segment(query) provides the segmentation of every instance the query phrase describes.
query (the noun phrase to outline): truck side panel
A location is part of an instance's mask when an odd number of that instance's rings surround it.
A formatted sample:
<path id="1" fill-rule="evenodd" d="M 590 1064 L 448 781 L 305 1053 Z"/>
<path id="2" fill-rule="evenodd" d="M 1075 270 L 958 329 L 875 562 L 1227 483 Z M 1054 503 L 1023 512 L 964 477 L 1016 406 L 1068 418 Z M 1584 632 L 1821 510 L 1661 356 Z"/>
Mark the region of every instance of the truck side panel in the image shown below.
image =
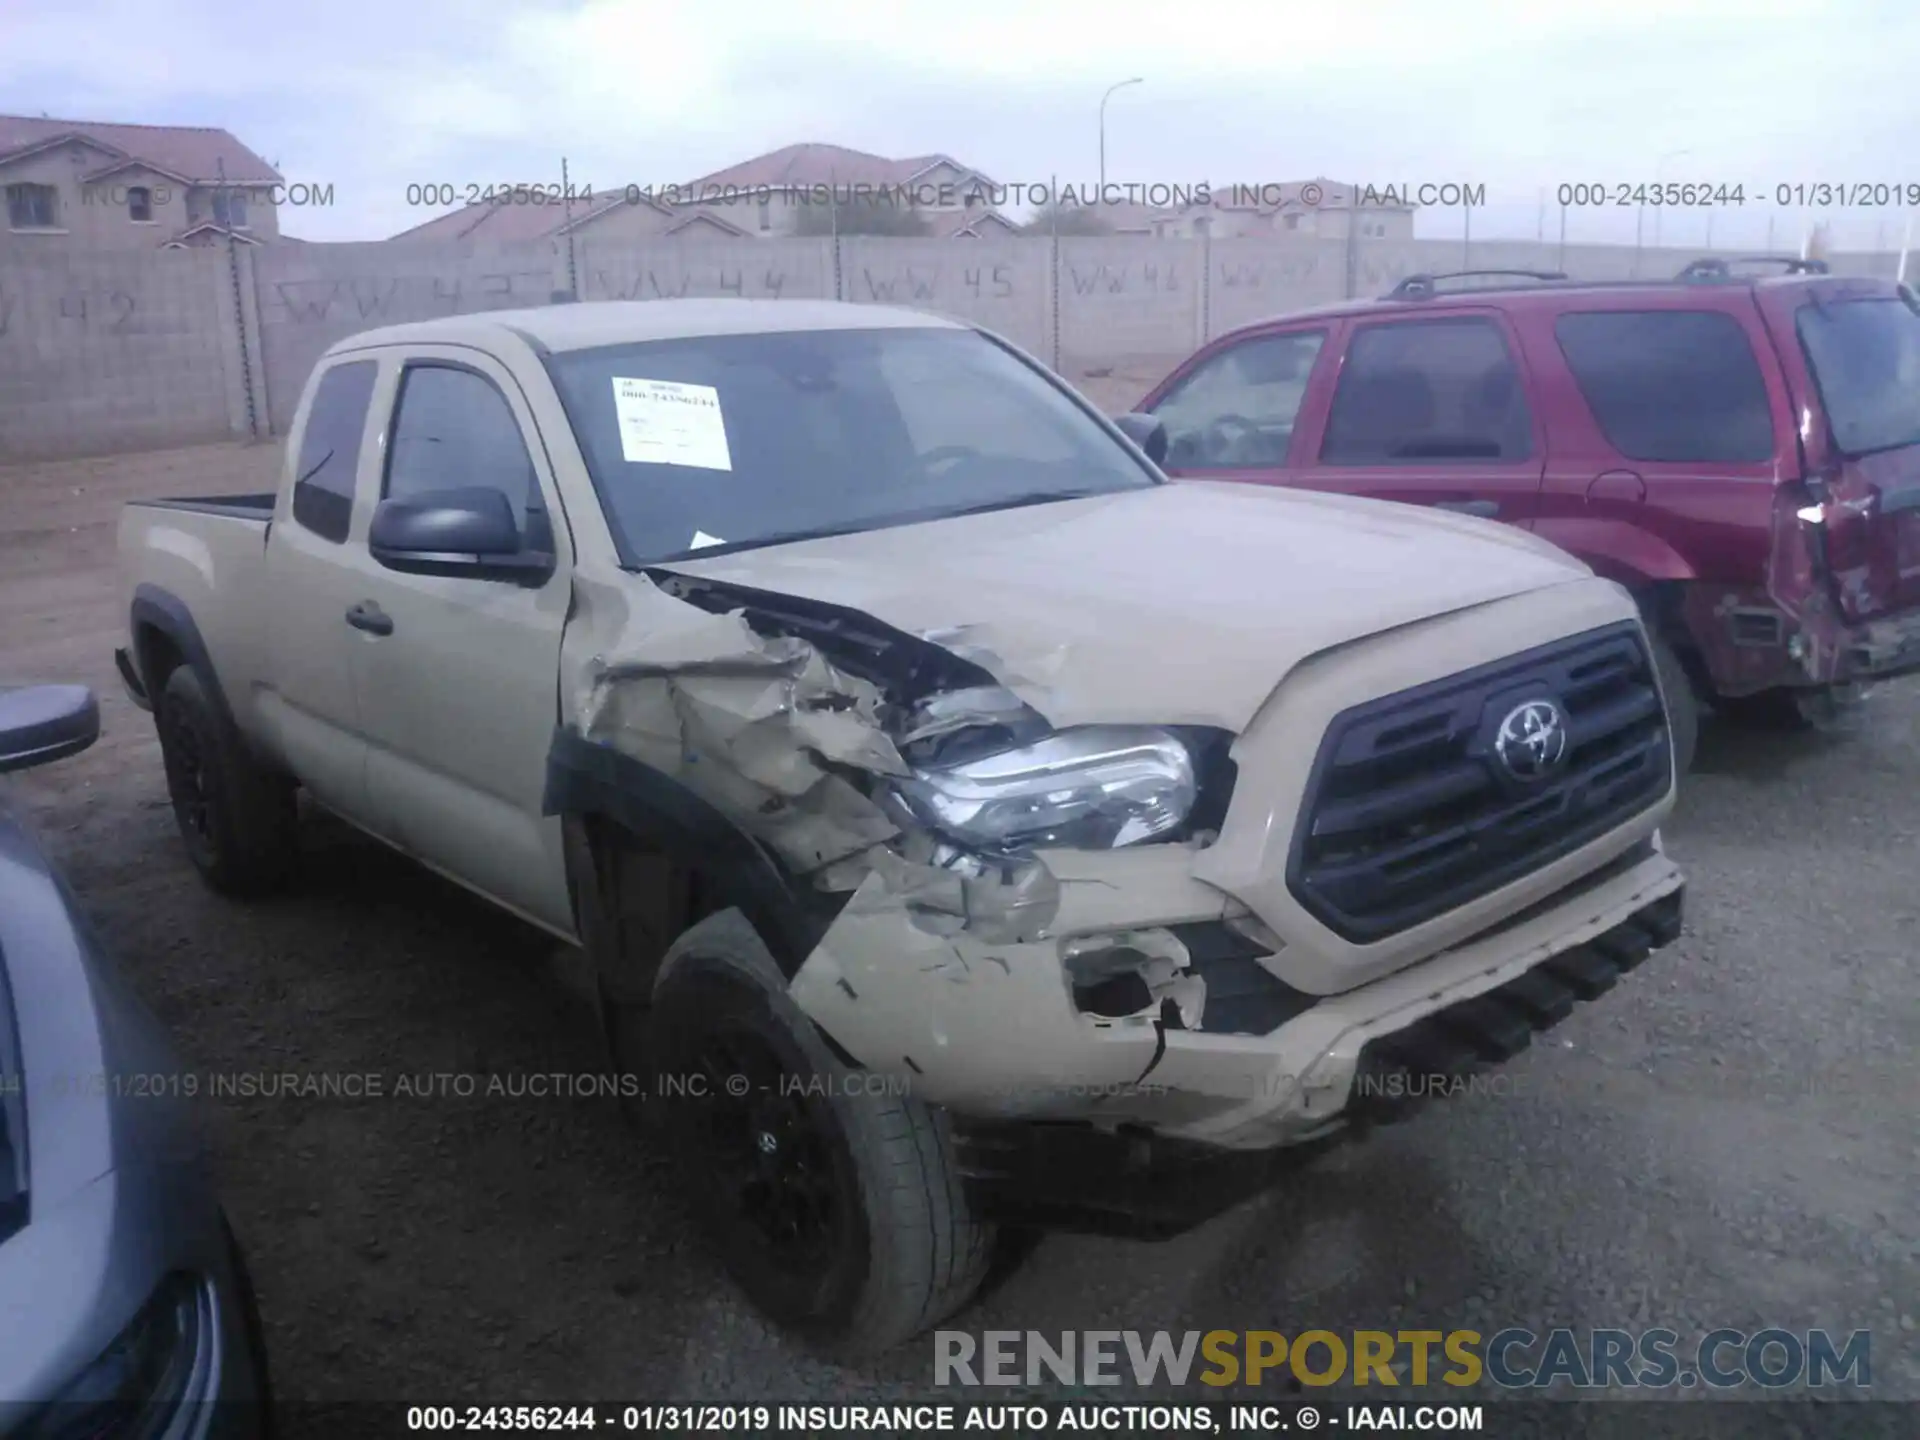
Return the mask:
<path id="1" fill-rule="evenodd" d="M 123 509 L 118 532 L 119 551 L 129 562 L 123 570 L 123 604 L 130 619 L 134 663 L 150 696 L 157 693 L 170 666 L 186 660 L 199 666 L 217 686 L 240 733 L 258 745 L 265 737 L 258 724 L 253 677 L 258 674 L 265 635 L 258 598 L 265 581 L 263 561 L 269 525 L 265 517 L 199 507 L 133 502 Z"/>

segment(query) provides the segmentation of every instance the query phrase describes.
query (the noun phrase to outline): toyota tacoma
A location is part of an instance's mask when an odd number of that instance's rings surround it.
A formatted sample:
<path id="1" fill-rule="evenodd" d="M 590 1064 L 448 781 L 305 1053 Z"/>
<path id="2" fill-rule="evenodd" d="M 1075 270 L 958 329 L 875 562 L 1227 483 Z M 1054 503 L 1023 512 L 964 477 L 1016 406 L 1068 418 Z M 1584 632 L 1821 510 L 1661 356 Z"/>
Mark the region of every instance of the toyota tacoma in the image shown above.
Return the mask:
<path id="1" fill-rule="evenodd" d="M 966 324 L 878 306 L 711 300 L 565 305 L 375 329 L 332 346 L 306 383 L 276 493 L 132 503 L 121 520 L 128 690 L 155 715 L 168 788 L 189 856 L 214 888 L 244 894 L 286 881 L 297 858 L 296 793 L 587 954 L 614 1064 L 654 1085 L 642 1131 L 674 1153 L 695 1215 L 740 1286 L 775 1319 L 841 1354 L 875 1351 L 941 1321 L 979 1284 L 997 1226 L 1055 1225 L 1138 1235 L 1175 1234 L 1257 1191 L 1305 1146 L 1401 1113 L 1408 1098 L 1508 1057 L 1679 933 L 1683 880 L 1658 837 L 1675 785 L 1660 677 L 1632 597 L 1539 537 L 1482 520 L 1364 499 L 1164 478 L 1165 429 L 1141 415 L 1110 421 L 1018 348 Z"/>

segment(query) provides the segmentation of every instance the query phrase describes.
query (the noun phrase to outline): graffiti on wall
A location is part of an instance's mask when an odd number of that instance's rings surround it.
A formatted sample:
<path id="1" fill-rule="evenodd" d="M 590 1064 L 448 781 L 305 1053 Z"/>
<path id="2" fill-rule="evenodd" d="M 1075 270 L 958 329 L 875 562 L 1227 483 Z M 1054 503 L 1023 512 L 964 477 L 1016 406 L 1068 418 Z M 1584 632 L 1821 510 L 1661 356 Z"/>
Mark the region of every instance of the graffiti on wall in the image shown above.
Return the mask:
<path id="1" fill-rule="evenodd" d="M 66 328 L 89 335 L 124 336 L 143 333 L 145 328 L 135 323 L 142 306 L 135 294 L 125 288 L 106 289 L 69 289 L 50 296 L 52 307 L 47 313 L 50 320 L 64 323 Z M 15 324 L 27 318 L 18 296 L 0 287 L 0 338 L 25 335 L 25 326 Z"/>
<path id="2" fill-rule="evenodd" d="M 962 304 L 1013 299 L 1020 291 L 1015 265 L 1004 263 L 957 266 L 930 265 L 860 266 L 852 281 L 850 299 L 874 303 Z"/>
<path id="3" fill-rule="evenodd" d="M 582 300 L 632 300 L 724 297 L 777 299 L 798 294 L 823 295 L 821 284 L 774 266 L 756 267 L 718 265 L 710 267 L 682 266 L 643 267 L 631 270 L 590 267 L 583 278 Z"/>
<path id="4" fill-rule="evenodd" d="M 331 322 L 364 322 L 371 325 L 550 302 L 553 282 L 551 272 L 543 268 L 464 275 L 363 276 L 322 279 L 288 279 L 271 281 L 271 317 L 302 325 Z"/>

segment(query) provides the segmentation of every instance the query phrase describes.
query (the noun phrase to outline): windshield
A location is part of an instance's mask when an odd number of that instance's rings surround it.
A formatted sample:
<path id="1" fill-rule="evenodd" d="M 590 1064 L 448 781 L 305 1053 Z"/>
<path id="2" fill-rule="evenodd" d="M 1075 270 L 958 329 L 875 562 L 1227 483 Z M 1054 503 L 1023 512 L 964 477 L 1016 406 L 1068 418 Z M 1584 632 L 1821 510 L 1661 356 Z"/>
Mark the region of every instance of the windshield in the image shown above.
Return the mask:
<path id="1" fill-rule="evenodd" d="M 1031 366 L 978 332 L 941 327 L 736 334 L 644 343 L 556 355 L 549 362 L 625 564 L 634 565 L 1023 504 L 1142 488 L 1161 482 L 1072 398 Z"/>
<path id="2" fill-rule="evenodd" d="M 1903 299 L 1885 298 L 1805 305 L 1798 313 L 1798 329 L 1839 449 L 1851 456 L 1920 443 L 1920 315 Z"/>

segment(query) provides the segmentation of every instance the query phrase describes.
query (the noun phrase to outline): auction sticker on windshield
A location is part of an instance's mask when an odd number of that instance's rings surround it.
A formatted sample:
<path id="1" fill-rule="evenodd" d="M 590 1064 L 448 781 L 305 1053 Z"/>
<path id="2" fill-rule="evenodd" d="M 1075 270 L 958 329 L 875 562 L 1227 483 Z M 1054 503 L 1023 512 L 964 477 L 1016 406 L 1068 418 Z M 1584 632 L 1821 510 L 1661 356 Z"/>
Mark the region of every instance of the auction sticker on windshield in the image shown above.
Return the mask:
<path id="1" fill-rule="evenodd" d="M 716 388 L 696 384 L 614 376 L 612 380 L 623 455 L 629 463 L 670 464 L 717 470 L 732 470 L 723 415 Z"/>

